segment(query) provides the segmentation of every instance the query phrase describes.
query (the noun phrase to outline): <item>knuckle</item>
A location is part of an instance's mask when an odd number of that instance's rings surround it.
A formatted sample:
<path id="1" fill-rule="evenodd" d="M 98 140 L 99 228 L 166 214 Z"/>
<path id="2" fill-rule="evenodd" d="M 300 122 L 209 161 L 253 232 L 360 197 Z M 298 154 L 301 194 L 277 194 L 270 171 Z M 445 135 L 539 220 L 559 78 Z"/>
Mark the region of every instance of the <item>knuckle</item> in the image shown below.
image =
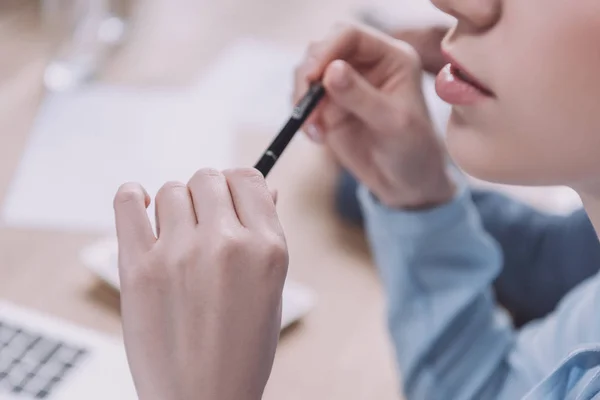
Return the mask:
<path id="1" fill-rule="evenodd" d="M 222 172 L 217 169 L 213 168 L 205 168 L 198 170 L 194 175 L 194 177 L 196 177 L 200 179 L 209 178 L 221 177 L 222 176 Z"/>
<path id="2" fill-rule="evenodd" d="M 246 257 L 248 252 L 251 248 L 249 245 L 247 240 L 241 234 L 233 234 L 229 232 L 222 232 L 220 238 L 214 247 L 214 250 L 216 254 L 216 259 L 219 260 L 223 267 L 230 267 L 238 264 L 236 263 L 242 260 Z"/>
<path id="3" fill-rule="evenodd" d="M 265 279 L 272 278 L 278 279 L 286 275 L 289 261 L 289 257 L 286 243 L 284 238 L 280 235 L 274 234 L 260 237 L 254 236 L 247 233 L 241 233 L 222 237 L 214 247 L 216 265 L 224 276 L 237 276 L 241 269 L 245 273 L 257 274 Z"/>
<path id="4" fill-rule="evenodd" d="M 263 182 L 264 178 L 262 174 L 257 169 L 253 168 L 237 168 L 233 169 L 230 169 L 224 172 L 227 177 L 234 178 L 256 182 Z"/>
<path id="5" fill-rule="evenodd" d="M 262 232 L 253 234 L 251 241 L 251 248 L 255 250 L 254 255 L 255 256 L 265 261 L 265 264 L 272 264 L 277 265 L 286 264 L 288 260 L 287 244 L 284 235 L 280 230 L 269 229 Z"/>
<path id="6" fill-rule="evenodd" d="M 179 250 L 171 253 L 166 259 L 165 265 L 168 266 L 171 275 L 180 275 L 187 276 L 186 271 L 192 271 L 196 267 L 198 260 L 201 260 L 200 248 L 190 243 L 190 245 L 182 245 Z"/>
<path id="7" fill-rule="evenodd" d="M 115 196 L 114 201 L 114 205 L 116 206 L 128 203 L 137 202 L 143 202 L 145 197 L 144 193 L 141 189 L 139 184 L 130 182 L 124 184 L 120 186 Z"/>
<path id="8" fill-rule="evenodd" d="M 178 181 L 167 181 L 161 188 L 161 189 L 166 191 L 175 190 L 182 189 L 180 188 L 184 188 L 187 186 L 183 183 Z"/>
<path id="9" fill-rule="evenodd" d="M 342 124 L 354 121 L 355 120 L 351 117 L 351 113 L 336 105 L 332 105 L 324 110 L 321 115 L 321 120 L 326 127 L 331 127 L 342 126 Z"/>
<path id="10" fill-rule="evenodd" d="M 409 65 L 413 66 L 415 69 L 420 71 L 421 67 L 421 58 L 417 50 L 410 44 L 403 41 L 396 40 L 394 44 L 395 49 L 397 50 L 396 53 L 402 62 Z"/>
<path id="11" fill-rule="evenodd" d="M 334 26 L 332 34 L 338 37 L 342 38 L 351 37 L 357 34 L 360 30 L 357 24 L 347 21 L 343 21 L 341 22 L 337 22 Z"/>
<path id="12" fill-rule="evenodd" d="M 218 178 L 218 179 L 223 178 L 223 176 L 222 172 L 214 168 L 204 168 L 197 171 L 196 171 L 190 180 L 190 184 L 194 182 L 199 181 Z"/>
<path id="13" fill-rule="evenodd" d="M 170 181 L 163 184 L 163 185 L 159 190 L 156 196 L 157 199 L 161 198 L 167 194 L 187 187 L 186 185 L 180 182 L 176 181 Z"/>
<path id="14" fill-rule="evenodd" d="M 266 279 L 272 278 L 273 279 L 279 280 L 286 277 L 289 261 L 289 255 L 285 241 L 281 236 L 274 235 L 269 237 L 263 238 L 263 243 L 261 247 L 261 255 L 257 258 L 260 260 L 258 272 Z"/>
<path id="15" fill-rule="evenodd" d="M 420 67 L 421 65 L 421 58 L 419 54 L 415 48 L 409 45 L 406 45 L 403 51 L 404 52 L 404 56 L 408 62 L 416 67 Z"/>
<path id="16" fill-rule="evenodd" d="M 285 239 L 278 235 L 273 235 L 272 237 L 265 239 L 266 258 L 267 264 L 270 268 L 283 269 L 283 268 L 287 269 L 287 266 L 289 262 L 289 255 L 286 244 Z"/>

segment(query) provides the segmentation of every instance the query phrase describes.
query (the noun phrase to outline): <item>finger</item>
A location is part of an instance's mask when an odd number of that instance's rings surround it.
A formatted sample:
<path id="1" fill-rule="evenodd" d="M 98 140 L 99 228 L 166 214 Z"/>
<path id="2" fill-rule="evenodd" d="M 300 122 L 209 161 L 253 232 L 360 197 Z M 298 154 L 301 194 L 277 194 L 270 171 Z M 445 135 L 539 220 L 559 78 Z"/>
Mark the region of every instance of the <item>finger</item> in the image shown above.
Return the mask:
<path id="1" fill-rule="evenodd" d="M 327 102 L 327 107 L 323 111 L 321 115 L 321 126 L 324 132 L 325 133 L 329 131 L 335 130 L 342 123 L 347 120 L 351 113 L 347 110 L 335 103 L 334 99 L 332 99 Z"/>
<path id="2" fill-rule="evenodd" d="M 386 98 L 364 78 L 359 74 L 348 64 L 344 61 L 340 60 L 336 60 L 330 64 L 325 73 L 323 81 L 324 86 L 327 88 L 329 95 L 333 102 L 342 109 L 354 115 L 360 120 L 369 125 L 375 128 L 383 128 L 387 126 L 389 118 L 393 113 Z"/>
<path id="3" fill-rule="evenodd" d="M 429 26 L 426 28 L 418 27 L 416 28 L 404 28 L 392 30 L 388 33 L 394 38 L 405 42 L 416 48 L 420 46 L 422 40 L 425 36 L 430 30 Z"/>
<path id="4" fill-rule="evenodd" d="M 276 189 L 271 189 L 269 190 L 274 204 L 277 205 L 278 199 L 278 190 Z"/>
<path id="5" fill-rule="evenodd" d="M 313 141 L 317 143 L 322 143 L 322 130 L 320 122 L 319 124 L 321 114 L 327 99 L 323 99 L 311 113 L 302 127 L 303 132 Z M 301 98 L 305 96 L 309 88 L 310 83 L 306 78 L 306 67 L 304 64 L 296 68 L 294 80 L 295 80 L 294 91 L 292 98 L 293 105 L 297 105 Z"/>
<path id="6" fill-rule="evenodd" d="M 311 42 L 309 45 L 301 63 L 295 70 L 295 85 L 292 99 L 293 104 L 297 104 L 300 100 L 307 92 L 311 83 L 313 83 L 307 76 L 318 67 L 317 63 L 319 62 L 317 57 L 322 51 L 322 50 L 328 43 L 324 40 L 315 42 Z"/>
<path id="7" fill-rule="evenodd" d="M 338 59 L 344 60 L 353 65 L 358 64 L 367 65 L 379 62 L 383 59 L 389 57 L 389 50 L 391 38 L 372 28 L 349 23 L 346 23 L 338 25 L 319 47 L 315 51 L 312 55 L 314 61 L 305 66 L 306 80 L 310 82 L 320 80 L 331 62 Z"/>
<path id="8" fill-rule="evenodd" d="M 449 27 L 439 26 L 438 26 L 423 29 L 420 45 L 414 46 L 421 59 L 424 70 L 433 74 L 437 74 L 447 63 L 442 51 L 442 41 L 449 31 Z"/>
<path id="9" fill-rule="evenodd" d="M 297 103 L 312 82 L 323 79 L 330 63 L 337 59 L 343 59 L 351 64 L 380 63 L 398 53 L 397 51 L 391 51 L 393 45 L 389 38 L 371 29 L 350 24 L 340 24 L 321 42 L 312 44 L 307 52 L 303 64 L 297 68 L 295 76 L 295 88 L 294 99 Z M 309 138 L 318 143 L 323 143 L 328 130 L 337 121 L 342 120 L 345 116 L 345 112 L 341 112 L 340 108 L 331 107 L 327 96 L 313 112 L 302 128 Z"/>
<path id="10" fill-rule="evenodd" d="M 229 170 L 224 172 L 238 217 L 243 226 L 253 230 L 281 230 L 272 196 L 268 188 L 264 178 L 260 172 L 255 169 L 246 168 L 246 169 Z"/>
<path id="11" fill-rule="evenodd" d="M 367 134 L 356 134 L 361 128 L 363 124 L 355 118 L 349 118 L 339 130 L 327 135 L 327 148 L 331 149 L 333 155 L 341 165 L 343 165 L 349 169 L 359 181 L 365 181 L 372 180 L 372 176 L 379 176 L 375 166 L 376 162 L 373 160 L 371 151 L 373 138 Z"/>
<path id="12" fill-rule="evenodd" d="M 323 99 L 316 110 L 319 113 L 315 115 L 315 111 L 311 114 L 303 126 L 302 130 L 307 136 L 311 140 L 315 143 L 320 144 L 324 143 L 324 136 L 326 132 L 325 124 L 323 122 L 322 114 L 323 114 L 322 110 L 326 112 L 328 105 L 328 99 Z"/>
<path id="13" fill-rule="evenodd" d="M 190 191 L 197 220 L 199 225 L 211 225 L 216 226 L 220 224 L 233 224 L 230 226 L 240 226 L 239 222 L 226 178 L 221 172 L 213 169 L 202 169 L 197 172 L 188 183 L 188 187 Z"/>
<path id="14" fill-rule="evenodd" d="M 415 49 L 419 56 L 424 70 L 433 74 L 437 74 L 447 63 L 443 54 L 441 43 L 448 32 L 450 28 L 443 26 L 430 26 L 430 27 L 407 29 L 401 29 L 391 32 L 392 36 L 397 39 L 409 44 Z"/>
<path id="15" fill-rule="evenodd" d="M 335 51 L 336 46 L 344 47 L 346 43 L 338 43 L 342 38 L 349 41 L 353 39 L 354 35 L 360 32 L 356 26 L 352 24 L 337 24 L 322 41 L 311 42 L 308 47 L 303 62 L 295 69 L 295 88 L 293 94 L 293 103 L 296 104 L 305 96 L 311 84 L 320 80 L 323 72 L 330 61 L 326 56 L 329 52 Z M 321 111 L 323 108 L 320 104 L 312 112 L 306 124 L 318 125 L 320 118 Z"/>
<path id="16" fill-rule="evenodd" d="M 127 260 L 133 260 L 151 249 L 156 241 L 146 209 L 150 203 L 150 199 L 147 193 L 142 186 L 136 183 L 126 183 L 120 187 L 115 196 L 114 201 L 114 206 L 119 252 L 120 256 Z"/>
<path id="17" fill-rule="evenodd" d="M 194 229 L 197 223 L 191 196 L 187 185 L 179 182 L 169 182 L 161 187 L 156 196 L 155 202 L 156 216 L 156 224 L 159 239 L 179 236 Z"/>

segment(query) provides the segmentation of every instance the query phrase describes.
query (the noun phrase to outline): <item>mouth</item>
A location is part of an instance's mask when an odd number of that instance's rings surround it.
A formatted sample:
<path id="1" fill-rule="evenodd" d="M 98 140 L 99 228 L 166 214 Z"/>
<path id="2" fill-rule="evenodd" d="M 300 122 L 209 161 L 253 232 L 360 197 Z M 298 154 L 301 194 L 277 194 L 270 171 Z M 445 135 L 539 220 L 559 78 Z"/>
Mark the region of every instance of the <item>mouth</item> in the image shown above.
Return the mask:
<path id="1" fill-rule="evenodd" d="M 458 79 L 480 91 L 487 96 L 493 97 L 494 95 L 491 90 L 486 87 L 470 74 L 466 71 L 459 65 L 451 62 L 450 65 L 450 73 L 454 75 Z"/>
<path id="2" fill-rule="evenodd" d="M 466 69 L 452 58 L 446 51 L 444 55 L 448 62 L 448 65 L 442 69 L 436 80 L 436 89 L 439 96 L 445 101 L 454 105 L 472 105 L 478 102 L 495 97 L 494 93 Z"/>

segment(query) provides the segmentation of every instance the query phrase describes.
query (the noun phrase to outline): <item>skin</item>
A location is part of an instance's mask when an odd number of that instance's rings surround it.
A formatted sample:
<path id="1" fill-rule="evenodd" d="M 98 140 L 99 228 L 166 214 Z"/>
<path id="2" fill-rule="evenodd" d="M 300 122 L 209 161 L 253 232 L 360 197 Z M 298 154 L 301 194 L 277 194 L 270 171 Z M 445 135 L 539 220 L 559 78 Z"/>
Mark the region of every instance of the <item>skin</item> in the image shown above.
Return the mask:
<path id="1" fill-rule="evenodd" d="M 584 193 L 598 180 L 595 176 L 600 170 L 600 158 L 597 150 L 600 143 L 598 132 L 600 125 L 599 105 L 600 81 L 597 76 L 600 65 L 600 53 L 596 39 L 600 33 L 600 3 L 590 0 L 584 0 L 573 6 L 561 1 L 475 0 L 463 1 L 435 0 L 434 5 L 458 18 L 458 23 L 444 40 L 443 46 L 460 63 L 495 93 L 497 98 L 467 107 L 454 107 L 448 130 L 448 148 L 455 160 L 468 172 L 482 179 L 512 184 L 535 185 L 569 185 Z"/>
<path id="2" fill-rule="evenodd" d="M 114 199 L 119 242 L 125 343 L 132 372 L 140 399 L 238 399 L 259 400 L 271 370 L 279 329 L 281 291 L 287 268 L 287 251 L 274 204 L 263 178 L 255 170 L 205 171 L 198 172 L 188 184 L 167 184 L 156 198 L 161 233 L 155 238 L 144 210 L 150 200 L 138 184 L 125 184 Z M 503 183 L 530 185 L 569 185 L 579 192 L 597 230 L 600 225 L 600 80 L 600 3 L 596 0 L 434 0 L 435 5 L 458 20 L 445 39 L 442 47 L 495 94 L 471 105 L 454 107 L 447 134 L 448 148 L 455 161 L 472 176 Z M 422 63 L 418 52 L 406 43 L 364 27 L 341 25 L 325 38 L 311 45 L 295 75 L 295 99 L 301 98 L 311 81 L 321 79 L 328 93 L 304 128 L 312 139 L 324 145 L 387 206 L 394 208 L 427 209 L 450 201 L 456 189 L 445 168 L 443 145 L 437 141 L 421 90 Z"/>
<path id="3" fill-rule="evenodd" d="M 175 182 L 165 184 L 156 196 L 157 219 L 160 224 L 160 233 L 155 237 L 145 210 L 151 200 L 139 184 L 129 183 L 119 189 L 114 202 L 117 223 L 124 337 L 130 368 L 140 400 L 189 399 L 260 400 L 270 373 L 279 335 L 281 316 L 281 297 L 288 264 L 288 255 L 284 236 L 276 213 L 274 200 L 262 176 L 254 168 L 229 171 L 200 170 L 187 184 Z"/>
<path id="4" fill-rule="evenodd" d="M 432 26 L 432 27 L 401 29 L 396 29 L 386 32 L 394 38 L 405 42 L 411 45 L 419 55 L 424 71 L 432 74 L 436 74 L 445 66 L 446 62 L 441 51 L 441 43 L 450 28 L 442 26 Z"/>
<path id="5" fill-rule="evenodd" d="M 327 96 L 315 110 L 308 121 L 305 130 L 312 139 L 327 146 L 343 165 L 372 190 L 381 202 L 392 208 L 426 208 L 447 202 L 454 195 L 454 186 L 445 171 L 444 150 L 435 133 L 427 108 L 421 86 L 423 70 L 418 53 L 405 42 L 399 41 L 370 28 L 344 24 L 338 26 L 328 37 L 309 46 L 304 61 L 296 70 L 294 101 L 298 100 L 307 89 L 310 82 L 321 79 L 327 91 Z"/>

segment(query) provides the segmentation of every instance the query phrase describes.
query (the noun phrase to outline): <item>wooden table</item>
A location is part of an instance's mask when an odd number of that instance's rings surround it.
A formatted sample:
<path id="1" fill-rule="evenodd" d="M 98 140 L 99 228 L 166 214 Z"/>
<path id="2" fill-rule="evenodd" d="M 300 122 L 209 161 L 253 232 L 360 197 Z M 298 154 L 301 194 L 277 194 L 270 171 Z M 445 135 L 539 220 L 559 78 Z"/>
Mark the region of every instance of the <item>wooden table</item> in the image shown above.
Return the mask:
<path id="1" fill-rule="evenodd" d="M 283 335 L 265 399 L 279 400 L 334 399 L 347 400 L 398 399 L 397 380 L 390 347 L 387 341 L 381 292 L 361 232 L 344 225 L 336 218 L 332 202 L 336 168 L 322 152 L 306 141 L 297 140 L 269 179 L 280 191 L 279 210 L 288 238 L 291 255 L 290 276 L 314 288 L 319 297 L 318 306 L 303 322 Z M 133 13 L 134 29 L 127 45 L 107 68 L 103 78 L 107 81 L 141 85 L 160 84 L 184 84 L 191 81 L 227 42 L 239 35 L 248 34 L 298 46 L 325 33 L 332 22 L 351 13 L 354 0 L 250 0 L 140 0 Z M 81 248 L 99 238 L 96 232 L 66 232 L 16 229 L 0 227 L 0 297 L 110 334 L 120 335 L 119 297 L 85 269 L 77 256 Z M 48 41 L 38 21 L 36 2 L 31 0 L 3 0 L 0 4 L 0 204 L 5 196 L 23 150 L 39 103 L 44 94 L 41 81 L 47 58 Z M 240 152 L 241 160 L 250 163 L 269 139 L 270 132 L 255 132 L 242 132 L 245 141 L 252 144 Z"/>

